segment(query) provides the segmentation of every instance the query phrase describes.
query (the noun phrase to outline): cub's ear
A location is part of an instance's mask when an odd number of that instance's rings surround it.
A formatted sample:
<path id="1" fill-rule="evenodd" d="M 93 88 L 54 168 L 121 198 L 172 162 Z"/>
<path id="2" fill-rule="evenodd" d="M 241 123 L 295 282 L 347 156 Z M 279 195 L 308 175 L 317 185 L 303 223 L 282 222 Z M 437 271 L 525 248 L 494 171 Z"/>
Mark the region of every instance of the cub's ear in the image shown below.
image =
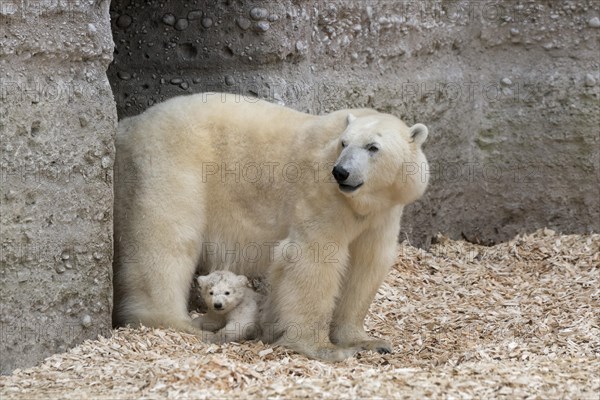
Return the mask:
<path id="1" fill-rule="evenodd" d="M 196 280 L 200 288 L 204 288 L 208 284 L 209 280 L 208 276 L 198 276 Z"/>
<path id="2" fill-rule="evenodd" d="M 239 286 L 242 287 L 248 285 L 249 281 L 247 277 L 243 275 L 240 275 L 236 277 L 236 281 Z"/>
<path id="3" fill-rule="evenodd" d="M 350 112 L 347 116 L 347 124 L 349 124 L 353 122 L 353 121 L 357 119 L 358 118 L 351 113 Z"/>
<path id="4" fill-rule="evenodd" d="M 420 123 L 417 123 L 410 128 L 409 133 L 412 140 L 419 145 L 422 145 L 426 140 L 428 136 L 428 128 L 424 125 Z"/>

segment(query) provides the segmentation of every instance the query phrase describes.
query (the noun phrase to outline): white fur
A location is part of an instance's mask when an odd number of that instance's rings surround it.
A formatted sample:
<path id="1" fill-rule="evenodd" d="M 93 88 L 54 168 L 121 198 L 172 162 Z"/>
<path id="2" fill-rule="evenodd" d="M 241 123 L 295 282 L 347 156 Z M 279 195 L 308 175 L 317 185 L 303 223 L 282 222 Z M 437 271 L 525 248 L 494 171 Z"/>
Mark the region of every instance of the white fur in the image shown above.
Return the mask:
<path id="1" fill-rule="evenodd" d="M 199 276 L 197 280 L 200 293 L 208 309 L 207 313 L 192 320 L 193 324 L 202 330 L 214 332 L 214 335 L 210 335 L 211 341 L 220 343 L 253 339 L 257 337 L 258 329 L 259 295 L 248 287 L 248 278 L 242 275 L 237 275 L 227 271 L 217 271 L 205 276 Z"/>
<path id="2" fill-rule="evenodd" d="M 344 110 L 321 116 L 308 115 L 278 105 L 232 95 L 210 93 L 175 98 L 151 108 L 139 116 L 122 120 L 118 127 L 115 181 L 115 324 L 142 323 L 152 326 L 168 326 L 199 334 L 206 334 L 191 323 L 186 310 L 188 290 L 197 265 L 205 274 L 220 268 L 250 276 L 266 274 L 271 288 L 261 320 L 262 339 L 287 346 L 310 357 L 328 360 L 341 360 L 361 349 L 392 350 L 387 342 L 368 337 L 362 325 L 369 306 L 394 259 L 403 206 L 421 197 L 427 185 L 427 162 L 421 150 L 423 130 L 419 125 L 417 141 L 403 122 L 393 116 L 366 109 Z M 330 174 L 334 165 L 347 157 L 352 180 L 364 184 L 354 192 L 343 192 Z M 255 257 L 242 256 L 252 245 L 263 250 Z M 374 155 L 364 147 L 375 141 L 380 150 Z M 262 176 L 250 175 L 251 166 L 259 166 Z M 347 141 L 346 154 L 341 146 L 341 140 Z"/>

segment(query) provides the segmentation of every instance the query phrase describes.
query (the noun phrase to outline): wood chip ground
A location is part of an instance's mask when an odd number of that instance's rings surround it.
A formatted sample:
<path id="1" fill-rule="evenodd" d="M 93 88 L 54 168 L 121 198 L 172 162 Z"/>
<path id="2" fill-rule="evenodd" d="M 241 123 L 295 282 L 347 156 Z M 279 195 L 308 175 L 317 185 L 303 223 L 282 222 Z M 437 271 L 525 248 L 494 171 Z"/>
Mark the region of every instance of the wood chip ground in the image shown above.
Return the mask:
<path id="1" fill-rule="evenodd" d="M 37 367 L 15 371 L 12 375 L 0 377 L 0 399 L 19 399 L 256 398 L 409 398 L 488 399 L 492 398 L 555 399 L 600 399 L 600 235 L 558 235 L 547 229 L 492 247 L 485 247 L 438 237 L 438 243 L 428 251 L 400 244 L 398 261 L 379 291 L 365 324 L 372 335 L 390 338 L 394 347 L 394 354 L 382 355 L 365 352 L 342 363 L 325 363 L 311 360 L 284 349 L 253 342 L 212 345 L 203 343 L 193 336 L 172 331 L 146 328 L 116 330 L 111 337 L 86 342 L 66 353 L 50 357 Z"/>

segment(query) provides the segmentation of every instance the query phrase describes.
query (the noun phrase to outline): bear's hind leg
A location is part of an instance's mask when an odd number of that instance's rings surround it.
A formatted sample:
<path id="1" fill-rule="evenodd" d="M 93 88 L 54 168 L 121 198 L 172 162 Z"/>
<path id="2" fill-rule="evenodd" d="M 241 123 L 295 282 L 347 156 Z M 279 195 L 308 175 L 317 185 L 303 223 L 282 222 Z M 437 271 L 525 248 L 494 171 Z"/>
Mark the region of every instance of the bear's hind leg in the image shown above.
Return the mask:
<path id="1" fill-rule="evenodd" d="M 194 204 L 185 203 L 183 197 L 193 198 L 194 192 L 189 193 L 177 185 L 179 192 L 167 191 L 177 194 L 165 197 L 157 195 L 148 199 L 137 199 L 132 195 L 120 204 L 121 209 L 120 218 L 115 221 L 115 255 L 114 272 L 115 294 L 115 321 L 120 325 L 141 323 L 151 327 L 169 327 L 187 332 L 201 335 L 203 331 L 192 325 L 187 306 L 194 273 L 200 256 L 202 235 L 201 222 L 202 216 Z"/>
<path id="2" fill-rule="evenodd" d="M 128 265 L 126 269 L 122 269 L 117 278 L 121 286 L 123 286 L 122 295 L 116 303 L 118 307 L 115 311 L 119 316 L 121 324 L 141 324 L 151 327 L 171 328 L 202 336 L 204 332 L 193 324 L 187 309 L 188 297 L 196 262 L 194 257 L 184 255 L 164 254 L 170 251 L 157 245 L 153 249 L 139 254 L 138 259 Z"/>

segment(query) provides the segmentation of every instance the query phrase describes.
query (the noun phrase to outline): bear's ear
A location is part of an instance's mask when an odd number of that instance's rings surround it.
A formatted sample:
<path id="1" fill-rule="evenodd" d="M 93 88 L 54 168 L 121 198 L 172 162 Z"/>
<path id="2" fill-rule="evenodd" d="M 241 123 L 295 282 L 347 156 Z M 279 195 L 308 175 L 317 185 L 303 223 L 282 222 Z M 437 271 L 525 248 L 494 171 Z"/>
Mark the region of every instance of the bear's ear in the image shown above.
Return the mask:
<path id="1" fill-rule="evenodd" d="M 424 143 L 428 136 L 428 128 L 424 125 L 420 123 L 417 123 L 410 128 L 409 133 L 412 140 L 419 145 L 421 145 Z"/>
<path id="2" fill-rule="evenodd" d="M 248 285 L 249 281 L 247 277 L 243 275 L 240 275 L 236 277 L 237 284 L 241 287 Z"/>
<path id="3" fill-rule="evenodd" d="M 200 288 L 203 288 L 208 284 L 209 280 L 208 276 L 198 276 L 196 280 Z"/>
<path id="4" fill-rule="evenodd" d="M 349 113 L 347 117 L 347 123 L 349 124 L 353 122 L 353 121 L 357 119 L 358 118 L 351 113 Z"/>

